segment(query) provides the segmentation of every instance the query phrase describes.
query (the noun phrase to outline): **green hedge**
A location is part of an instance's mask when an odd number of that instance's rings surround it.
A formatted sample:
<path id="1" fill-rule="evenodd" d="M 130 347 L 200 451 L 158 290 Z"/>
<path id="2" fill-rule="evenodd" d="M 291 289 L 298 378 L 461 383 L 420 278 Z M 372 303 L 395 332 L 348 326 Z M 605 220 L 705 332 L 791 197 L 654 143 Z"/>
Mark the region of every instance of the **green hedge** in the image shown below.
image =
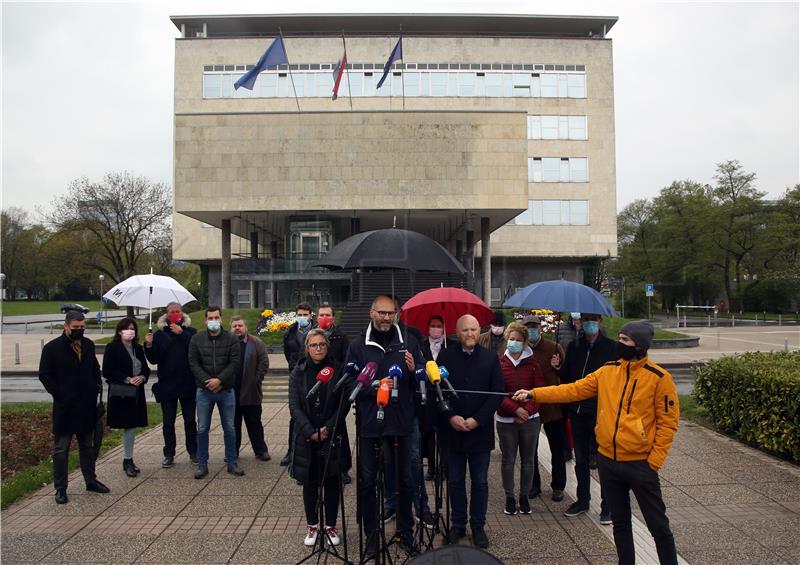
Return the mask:
<path id="1" fill-rule="evenodd" d="M 721 431 L 795 461 L 800 461 L 800 352 L 783 352 L 767 353 L 756 352 L 710 361 L 707 365 L 695 367 L 696 378 L 694 396 L 698 403 L 705 407 L 711 420 Z"/>

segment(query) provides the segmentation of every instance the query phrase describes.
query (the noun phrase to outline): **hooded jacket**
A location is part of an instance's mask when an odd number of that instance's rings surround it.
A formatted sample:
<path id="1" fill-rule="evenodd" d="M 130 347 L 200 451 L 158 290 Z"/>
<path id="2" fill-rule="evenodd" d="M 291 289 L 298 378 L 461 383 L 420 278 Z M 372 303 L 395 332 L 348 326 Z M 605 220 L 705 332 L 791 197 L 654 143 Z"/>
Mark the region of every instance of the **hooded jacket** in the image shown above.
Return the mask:
<path id="1" fill-rule="evenodd" d="M 646 460 L 652 469 L 657 470 L 663 465 L 670 449 L 679 424 L 679 401 L 672 376 L 664 369 L 645 357 L 641 359 L 629 361 L 619 360 L 606 363 L 596 371 L 573 383 L 530 390 L 536 402 L 574 402 L 597 395 L 598 401 L 597 424 L 595 430 L 599 453 L 618 462 Z"/>
<path id="2" fill-rule="evenodd" d="M 179 334 L 175 334 L 171 330 L 165 313 L 155 322 L 158 330 L 153 336 L 152 346 L 144 348 L 145 356 L 150 363 L 158 366 L 157 382 L 153 385 L 158 402 L 190 397 L 194 398 L 196 391 L 196 384 L 189 365 L 188 356 L 189 344 L 192 338 L 197 332 L 191 325 L 191 318 L 185 312 L 180 325 L 183 331 Z"/>

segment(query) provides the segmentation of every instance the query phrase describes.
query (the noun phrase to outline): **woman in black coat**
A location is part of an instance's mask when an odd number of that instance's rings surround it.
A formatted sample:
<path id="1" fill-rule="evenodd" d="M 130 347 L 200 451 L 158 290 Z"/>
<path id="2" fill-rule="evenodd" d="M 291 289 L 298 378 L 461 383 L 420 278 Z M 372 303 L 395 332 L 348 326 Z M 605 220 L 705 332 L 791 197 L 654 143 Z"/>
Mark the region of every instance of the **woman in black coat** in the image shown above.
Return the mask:
<path id="1" fill-rule="evenodd" d="M 295 440 L 291 470 L 293 477 L 303 483 L 303 497 L 307 521 L 307 535 L 304 541 L 305 546 L 314 546 L 319 530 L 318 513 L 319 483 L 323 478 L 324 494 L 325 534 L 332 545 L 339 545 L 340 539 L 335 529 L 341 488 L 340 474 L 349 469 L 349 462 L 341 456 L 340 446 L 348 407 L 341 407 L 343 390 L 333 392 L 336 379 L 341 377 L 338 364 L 328 355 L 329 343 L 325 331 L 317 328 L 309 331 L 305 341 L 306 357 L 300 360 L 291 373 L 289 385 L 289 408 L 296 427 Z M 321 385 L 310 399 L 305 398 L 320 376 L 330 374 L 334 376 L 325 384 Z M 321 455 L 330 456 L 326 468 Z"/>
<path id="2" fill-rule="evenodd" d="M 113 340 L 106 348 L 103 360 L 103 375 L 109 384 L 107 422 L 110 428 L 123 429 L 123 443 L 124 451 L 123 468 L 127 476 L 136 477 L 141 470 L 133 463 L 133 450 L 136 427 L 146 427 L 148 423 L 144 386 L 149 376 L 150 372 L 142 346 L 138 342 L 137 334 L 138 328 L 135 320 L 131 318 L 124 318 L 117 324 Z"/>

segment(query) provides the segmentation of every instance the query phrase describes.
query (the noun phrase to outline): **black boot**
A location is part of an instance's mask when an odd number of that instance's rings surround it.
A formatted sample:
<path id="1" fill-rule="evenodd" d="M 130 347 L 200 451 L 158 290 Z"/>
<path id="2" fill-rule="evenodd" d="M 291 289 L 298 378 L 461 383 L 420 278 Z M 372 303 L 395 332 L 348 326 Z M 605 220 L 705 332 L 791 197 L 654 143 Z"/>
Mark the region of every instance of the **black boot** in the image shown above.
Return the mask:
<path id="1" fill-rule="evenodd" d="M 123 459 L 123 469 L 128 477 L 132 478 L 137 476 L 137 473 L 134 467 L 131 459 Z"/>

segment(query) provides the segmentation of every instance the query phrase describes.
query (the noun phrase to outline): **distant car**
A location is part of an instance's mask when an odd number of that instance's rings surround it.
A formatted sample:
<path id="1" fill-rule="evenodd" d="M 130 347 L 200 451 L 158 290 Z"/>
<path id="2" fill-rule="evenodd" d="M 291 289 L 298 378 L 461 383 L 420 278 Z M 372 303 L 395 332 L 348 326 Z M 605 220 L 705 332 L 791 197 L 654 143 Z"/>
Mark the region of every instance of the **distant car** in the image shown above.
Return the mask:
<path id="1" fill-rule="evenodd" d="M 82 305 L 75 303 L 71 304 L 61 304 L 60 309 L 62 313 L 65 313 L 72 310 L 78 311 L 84 314 L 89 313 L 90 309 L 85 307 Z"/>

